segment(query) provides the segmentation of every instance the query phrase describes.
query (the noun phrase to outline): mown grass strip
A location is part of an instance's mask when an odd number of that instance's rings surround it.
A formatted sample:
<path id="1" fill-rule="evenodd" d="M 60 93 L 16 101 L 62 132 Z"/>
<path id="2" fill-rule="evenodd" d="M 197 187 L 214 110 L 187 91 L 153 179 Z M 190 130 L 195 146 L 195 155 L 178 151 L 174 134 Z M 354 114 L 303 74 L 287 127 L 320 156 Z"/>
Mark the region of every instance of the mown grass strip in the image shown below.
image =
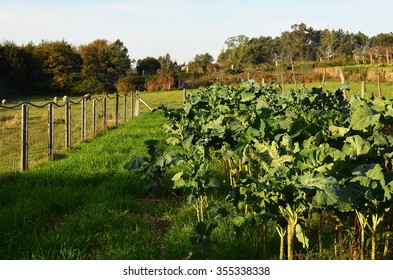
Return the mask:
<path id="1" fill-rule="evenodd" d="M 124 170 L 121 166 L 134 154 L 146 154 L 143 143 L 147 139 L 164 139 L 164 133 L 161 129 L 163 118 L 160 112 L 144 114 L 134 121 L 123 125 L 118 129 L 105 133 L 100 137 L 73 150 L 64 158 L 20 174 L 16 174 L 2 179 L 0 183 L 0 259 L 64 259 L 153 258 L 158 255 L 151 250 L 158 250 L 152 244 L 170 224 L 165 209 L 173 203 L 170 198 L 164 201 L 152 197 L 145 192 L 144 184 L 135 173 Z M 151 229 L 161 228 L 158 232 Z"/>

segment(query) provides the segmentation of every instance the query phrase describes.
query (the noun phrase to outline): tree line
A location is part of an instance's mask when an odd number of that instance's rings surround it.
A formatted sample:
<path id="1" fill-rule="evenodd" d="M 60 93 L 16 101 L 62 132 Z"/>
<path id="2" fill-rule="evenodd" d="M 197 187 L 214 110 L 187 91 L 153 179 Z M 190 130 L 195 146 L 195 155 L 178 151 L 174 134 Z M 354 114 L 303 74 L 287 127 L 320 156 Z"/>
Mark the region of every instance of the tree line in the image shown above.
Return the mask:
<path id="1" fill-rule="evenodd" d="M 226 47 L 220 53 L 217 61 L 227 64 L 233 65 L 238 68 L 263 64 L 279 63 L 280 62 L 289 63 L 294 61 L 301 62 L 308 61 L 333 63 L 343 65 L 349 64 L 384 63 L 391 64 L 390 58 L 393 51 L 393 33 L 382 33 L 373 37 L 369 37 L 362 32 L 354 33 L 350 33 L 341 29 L 335 30 L 326 29 L 322 30 L 318 30 L 308 26 L 303 23 L 291 25 L 291 31 L 282 32 L 280 36 L 274 38 L 267 36 L 262 36 L 255 38 L 249 38 L 244 35 L 240 35 L 228 38 L 225 42 Z"/>
<path id="2" fill-rule="evenodd" d="M 156 90 L 178 88 L 184 80 L 195 86 L 211 84 L 215 79 L 211 77 L 213 73 L 234 74 L 264 65 L 273 66 L 289 64 L 295 62 L 320 62 L 341 65 L 353 64 L 382 63 L 390 64 L 393 51 L 393 33 L 381 34 L 371 37 L 359 32 L 355 34 L 340 30 L 318 30 L 301 23 L 290 26 L 292 31 L 285 31 L 275 38 L 264 36 L 252 38 L 242 35 L 230 37 L 224 42 L 225 46 L 218 55 L 217 63 L 213 63 L 214 59 L 209 53 L 198 54 L 186 65 L 180 65 L 167 54 L 157 58 L 149 57 L 135 61 L 129 57 L 128 50 L 120 39 L 110 43 L 104 39 L 98 39 L 88 44 L 75 47 L 64 40 L 58 41 L 43 41 L 37 45 L 30 43 L 20 46 L 8 40 L 0 44 L 0 97 L 34 95 L 49 96 L 55 94 L 81 94 L 138 90 Z"/>
<path id="3" fill-rule="evenodd" d="M 73 46 L 65 41 L 43 41 L 37 45 L 30 43 L 26 45 L 19 46 L 12 42 L 7 41 L 0 45 L 0 94 L 6 96 L 14 96 L 49 95 L 53 93 L 82 94 L 87 93 L 110 92 L 116 90 L 116 83 L 120 77 L 124 76 L 130 68 L 131 64 L 128 54 L 128 50 L 120 40 L 110 43 L 106 40 L 100 39 L 86 45 L 82 45 L 78 47 Z"/>

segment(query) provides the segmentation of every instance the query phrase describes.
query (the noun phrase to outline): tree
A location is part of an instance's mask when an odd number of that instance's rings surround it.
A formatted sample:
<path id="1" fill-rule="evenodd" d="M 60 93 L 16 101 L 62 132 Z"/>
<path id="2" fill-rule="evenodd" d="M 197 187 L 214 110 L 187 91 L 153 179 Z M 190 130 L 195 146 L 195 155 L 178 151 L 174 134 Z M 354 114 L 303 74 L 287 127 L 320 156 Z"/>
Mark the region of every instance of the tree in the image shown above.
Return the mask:
<path id="1" fill-rule="evenodd" d="M 82 59 L 73 46 L 63 40 L 53 42 L 43 41 L 36 47 L 34 52 L 36 57 L 41 64 L 42 70 L 45 76 L 48 80 L 50 89 L 55 90 L 68 91 L 72 89 L 71 80 L 71 76 L 76 73 L 79 73 L 82 65 Z"/>
<path id="2" fill-rule="evenodd" d="M 165 56 L 159 56 L 157 60 L 158 61 L 160 65 L 160 69 L 158 71 L 158 75 L 157 79 L 161 81 L 162 87 L 161 89 L 166 89 L 170 90 L 173 85 L 175 85 L 175 75 L 177 64 L 177 63 L 172 61 L 171 58 L 170 54 L 167 53 Z"/>
<path id="3" fill-rule="evenodd" d="M 85 79 L 93 80 L 91 84 L 97 84 L 94 80 L 102 84 L 107 92 L 111 92 L 116 90 L 115 84 L 121 77 L 125 76 L 131 65 L 131 62 L 128 56 L 128 51 L 121 41 L 117 40 L 109 45 L 107 40 L 99 39 L 87 45 L 83 45 L 78 48 L 83 61 L 82 73 Z"/>
<path id="4" fill-rule="evenodd" d="M 247 54 L 249 38 L 244 35 L 237 35 L 239 36 L 234 36 L 227 39 L 224 43 L 227 45 L 227 49 L 222 51 L 219 55 L 218 60 L 219 62 L 223 62 L 229 65 L 233 65 L 237 68 L 243 68 L 243 65 L 251 63 Z"/>
<path id="5" fill-rule="evenodd" d="M 105 73 L 107 72 L 109 60 L 107 49 L 108 49 L 109 45 L 107 40 L 100 39 L 92 42 L 87 45 L 82 45 L 78 48 L 83 61 L 82 73 L 85 77 L 98 79 L 103 82 Z"/>
<path id="6" fill-rule="evenodd" d="M 374 52 L 380 55 L 386 53 L 386 63 L 389 64 L 391 63 L 390 57 L 392 52 L 393 46 L 393 33 L 391 32 L 387 34 L 385 34 L 381 33 L 371 38 L 372 47 L 374 50 Z"/>
<path id="7" fill-rule="evenodd" d="M 128 50 L 120 40 L 117 40 L 108 46 L 108 66 L 107 71 L 108 75 L 108 79 L 110 83 L 115 84 L 121 77 L 125 76 L 127 72 L 131 66 L 131 61 L 128 55 Z"/>
<path id="8" fill-rule="evenodd" d="M 18 84 L 22 82 L 25 73 L 24 60 L 25 55 L 22 49 L 13 42 L 7 41 L 2 45 L 0 43 L 0 80 L 4 85 L 5 87 L 10 88 L 14 88 L 18 86 Z"/>
<path id="9" fill-rule="evenodd" d="M 206 54 L 197 54 L 194 58 L 188 65 L 191 69 L 190 71 L 202 73 L 208 72 L 212 70 L 212 63 L 214 60 L 213 56 L 212 56 L 208 53 L 204 53 Z"/>
<path id="10" fill-rule="evenodd" d="M 335 53 L 339 42 L 338 41 L 337 35 L 335 31 L 333 30 L 326 29 L 322 31 L 321 36 L 320 44 L 318 49 L 320 53 L 321 58 L 330 61 L 335 57 Z"/>
<path id="11" fill-rule="evenodd" d="M 359 59 L 362 59 L 363 64 L 365 63 L 365 59 L 366 57 L 367 51 L 370 47 L 370 39 L 364 34 L 360 32 L 356 33 L 358 34 L 352 34 L 353 38 L 352 39 L 355 47 L 354 52 L 354 58 L 357 63 L 358 63 Z"/>
<path id="12" fill-rule="evenodd" d="M 282 52 L 281 56 L 290 59 L 302 61 L 309 60 L 315 60 L 317 55 L 317 46 L 319 43 L 319 36 L 318 32 L 314 31 L 312 27 L 308 27 L 303 23 L 291 25 L 292 32 L 285 31 L 281 34 L 282 48 Z"/>
<path id="13" fill-rule="evenodd" d="M 274 40 L 270 37 L 266 37 L 262 36 L 258 38 L 254 38 L 250 39 L 249 43 L 249 47 L 247 51 L 247 56 L 252 63 L 256 65 L 271 62 L 273 61 L 275 57 L 275 53 L 279 53 L 281 48 L 277 43 L 277 40 Z"/>
<path id="14" fill-rule="evenodd" d="M 159 69 L 161 69 L 161 65 L 159 61 L 155 58 L 151 57 L 147 57 L 145 58 L 137 61 L 137 64 L 136 69 L 139 75 L 149 75 L 156 74 Z"/>

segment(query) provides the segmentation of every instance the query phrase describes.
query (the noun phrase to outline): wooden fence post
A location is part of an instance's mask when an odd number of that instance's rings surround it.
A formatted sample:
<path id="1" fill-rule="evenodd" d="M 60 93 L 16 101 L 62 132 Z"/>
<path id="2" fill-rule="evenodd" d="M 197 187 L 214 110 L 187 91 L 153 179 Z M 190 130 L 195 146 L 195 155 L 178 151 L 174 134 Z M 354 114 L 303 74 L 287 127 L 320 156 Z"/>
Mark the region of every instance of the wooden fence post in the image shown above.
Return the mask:
<path id="1" fill-rule="evenodd" d="M 135 100 L 135 116 L 136 118 L 139 114 L 140 105 L 139 98 L 139 93 L 137 90 Z"/>
<path id="2" fill-rule="evenodd" d="M 365 83 L 366 82 L 362 81 L 361 86 L 361 97 L 364 98 L 365 92 Z"/>
<path id="3" fill-rule="evenodd" d="M 49 103 L 48 112 L 48 156 L 49 160 L 53 160 L 54 158 L 54 125 L 53 121 L 54 113 L 54 108 L 53 103 Z"/>
<path id="4" fill-rule="evenodd" d="M 70 149 L 71 145 L 71 103 L 68 97 L 66 96 L 64 96 L 63 100 L 65 103 L 65 145 L 67 149 Z"/>
<path id="5" fill-rule="evenodd" d="M 295 90 L 297 90 L 297 84 L 295 72 L 294 65 L 292 58 L 292 56 L 290 60 L 291 66 L 293 77 L 294 82 L 295 86 Z"/>
<path id="6" fill-rule="evenodd" d="M 377 79 L 378 89 L 378 95 L 381 99 L 382 97 L 382 92 L 380 82 L 380 72 L 378 71 Z"/>
<path id="7" fill-rule="evenodd" d="M 95 98 L 93 98 L 93 135 L 95 136 L 97 132 L 97 99 Z"/>
<path id="8" fill-rule="evenodd" d="M 108 128 L 107 127 L 107 95 L 105 94 L 103 98 L 103 121 L 104 129 Z"/>
<path id="9" fill-rule="evenodd" d="M 343 69 L 341 68 L 339 73 L 340 75 L 341 83 L 344 84 L 345 82 L 345 78 Z M 343 93 L 344 99 L 347 99 L 346 91 L 344 88 Z"/>
<path id="10" fill-rule="evenodd" d="M 21 167 L 22 171 L 28 169 L 28 104 L 23 104 L 22 107 L 22 117 L 21 136 Z"/>
<path id="11" fill-rule="evenodd" d="M 324 70 L 322 80 L 321 88 L 324 89 L 324 87 L 326 76 L 326 67 L 325 65 Z"/>
<path id="12" fill-rule="evenodd" d="M 283 92 L 284 90 L 284 74 L 286 73 L 282 72 L 281 75 L 281 85 Z"/>
<path id="13" fill-rule="evenodd" d="M 115 123 L 116 127 L 119 126 L 119 95 L 120 94 L 116 93 L 115 100 Z"/>
<path id="14" fill-rule="evenodd" d="M 135 92 L 132 92 L 131 95 L 131 119 L 134 119 L 135 115 Z"/>
<path id="15" fill-rule="evenodd" d="M 82 100 L 82 111 L 81 130 L 81 137 L 82 141 L 85 141 L 86 139 L 86 124 L 87 120 L 86 115 L 86 102 L 87 98 L 85 97 L 83 97 Z"/>
<path id="16" fill-rule="evenodd" d="M 124 105 L 123 110 L 124 108 L 123 113 L 123 121 L 126 122 L 127 120 L 127 94 L 125 93 L 123 97 L 124 98 L 123 102 L 124 100 L 123 105 Z"/>
<path id="17" fill-rule="evenodd" d="M 183 90 L 183 100 L 185 103 L 186 99 L 187 92 L 185 87 Z"/>

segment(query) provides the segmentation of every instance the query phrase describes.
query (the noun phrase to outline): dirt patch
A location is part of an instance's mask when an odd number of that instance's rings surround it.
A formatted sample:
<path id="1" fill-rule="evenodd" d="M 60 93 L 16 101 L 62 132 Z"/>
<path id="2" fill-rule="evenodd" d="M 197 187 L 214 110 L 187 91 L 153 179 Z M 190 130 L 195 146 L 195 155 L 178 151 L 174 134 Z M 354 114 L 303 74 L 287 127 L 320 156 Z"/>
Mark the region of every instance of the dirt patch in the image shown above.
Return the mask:
<path id="1" fill-rule="evenodd" d="M 166 219 L 162 218 L 157 218 L 153 217 L 151 223 L 151 230 L 160 234 L 162 234 L 166 233 L 169 228 L 171 227 L 172 223 L 172 222 Z"/>
<path id="2" fill-rule="evenodd" d="M 44 227 L 44 231 L 47 232 L 48 232 L 55 229 L 59 223 L 63 220 L 66 215 L 65 213 L 52 213 L 48 220 L 47 221 Z"/>

